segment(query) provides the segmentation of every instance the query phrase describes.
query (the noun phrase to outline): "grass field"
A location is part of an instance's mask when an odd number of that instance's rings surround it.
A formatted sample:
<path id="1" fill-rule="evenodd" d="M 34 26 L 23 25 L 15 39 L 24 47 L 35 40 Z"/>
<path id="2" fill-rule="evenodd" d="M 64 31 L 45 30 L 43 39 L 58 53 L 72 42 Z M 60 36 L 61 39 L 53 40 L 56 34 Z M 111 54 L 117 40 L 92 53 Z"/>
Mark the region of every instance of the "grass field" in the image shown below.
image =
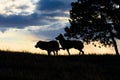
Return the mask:
<path id="1" fill-rule="evenodd" d="M 120 56 L 110 55 L 83 55 L 79 56 L 75 55 L 69 56 L 51 56 L 35 54 L 26 53 L 18 52 L 0 51 L 0 80 L 38 80 L 120 80 Z"/>

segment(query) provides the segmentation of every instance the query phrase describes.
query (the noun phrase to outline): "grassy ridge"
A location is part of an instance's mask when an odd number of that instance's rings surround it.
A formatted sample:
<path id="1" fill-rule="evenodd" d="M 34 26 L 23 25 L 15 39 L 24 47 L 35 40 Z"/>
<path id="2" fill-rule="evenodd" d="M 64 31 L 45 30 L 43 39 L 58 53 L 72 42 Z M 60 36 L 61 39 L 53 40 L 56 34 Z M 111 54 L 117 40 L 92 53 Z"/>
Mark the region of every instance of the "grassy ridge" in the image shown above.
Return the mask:
<path id="1" fill-rule="evenodd" d="M 25 80 L 23 79 L 32 80 L 120 80 L 120 56 L 108 55 L 92 55 L 74 56 L 50 56 L 34 54 L 17 52 L 11 52 L 1 51 L 0 54 L 0 80 L 5 79 L 6 79 Z"/>

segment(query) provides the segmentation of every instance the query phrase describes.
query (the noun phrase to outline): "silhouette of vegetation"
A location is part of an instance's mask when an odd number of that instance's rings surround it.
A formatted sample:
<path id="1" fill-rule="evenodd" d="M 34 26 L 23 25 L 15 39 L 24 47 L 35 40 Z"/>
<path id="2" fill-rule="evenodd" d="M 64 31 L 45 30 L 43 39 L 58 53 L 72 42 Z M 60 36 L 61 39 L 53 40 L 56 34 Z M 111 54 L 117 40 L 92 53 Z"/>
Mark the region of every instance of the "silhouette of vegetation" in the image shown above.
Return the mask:
<path id="1" fill-rule="evenodd" d="M 44 49 L 42 50 L 47 50 L 48 55 L 50 55 L 50 54 L 53 50 L 54 55 L 58 55 L 59 45 L 57 41 L 48 41 L 50 42 L 42 41 L 38 41 L 35 46 L 37 48 Z"/>
<path id="2" fill-rule="evenodd" d="M 70 27 L 66 27 L 65 30 L 65 36 L 69 38 L 80 38 L 85 42 L 88 44 L 92 42 L 96 42 L 96 41 L 100 43 L 99 47 L 103 46 L 107 47 L 108 46 L 114 46 L 116 53 L 116 55 L 120 55 L 119 54 L 117 46 L 116 39 L 120 39 L 120 16 L 119 18 L 120 12 L 120 1 L 118 0 L 79 0 L 75 2 L 73 2 L 71 3 L 72 9 L 70 11 L 70 17 L 69 21 L 70 23 Z M 94 46 L 97 46 L 95 45 L 97 44 L 93 43 Z"/>
<path id="3" fill-rule="evenodd" d="M 0 51 L 0 80 L 119 80 L 120 78 L 120 56 L 110 55 L 85 55 L 77 56 L 73 55 L 69 56 L 50 56 L 37 54 L 33 54 L 21 52 L 14 52 L 4 51 Z"/>
<path id="4" fill-rule="evenodd" d="M 61 34 L 56 37 L 57 41 L 58 39 L 60 44 L 61 45 L 63 50 L 65 50 L 65 48 L 70 56 L 70 54 L 69 49 L 72 48 L 78 49 L 80 51 L 79 54 L 80 56 L 81 53 L 84 54 L 84 50 L 83 52 L 82 50 L 84 47 L 83 43 L 81 41 L 71 40 L 65 40 L 62 34 Z"/>

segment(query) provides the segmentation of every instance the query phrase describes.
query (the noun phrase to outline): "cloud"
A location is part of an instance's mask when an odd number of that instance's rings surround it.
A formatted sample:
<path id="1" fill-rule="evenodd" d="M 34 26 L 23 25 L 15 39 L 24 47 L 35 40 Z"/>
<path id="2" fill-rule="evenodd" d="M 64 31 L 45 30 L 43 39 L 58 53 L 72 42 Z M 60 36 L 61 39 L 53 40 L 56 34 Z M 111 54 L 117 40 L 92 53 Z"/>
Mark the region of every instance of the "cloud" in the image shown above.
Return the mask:
<path id="1" fill-rule="evenodd" d="M 65 5 L 66 7 L 65 3 L 59 0 L 42 0 L 40 1 L 39 1 L 37 9 L 39 10 L 46 11 L 51 11 L 60 10 L 64 10 L 66 8 Z"/>
<path id="2" fill-rule="evenodd" d="M 47 21 L 48 20 L 44 21 L 45 17 L 44 18 L 43 20 L 43 16 L 41 16 L 37 17 L 37 14 L 31 14 L 33 15 L 24 16 L 18 15 L 20 16 L 15 15 L 4 17 L 5 16 L 0 16 L 0 21 L 1 27 L 5 27 L 12 28 L 10 27 L 17 28 L 23 28 L 28 26 L 37 25 L 44 25 Z"/>
<path id="3" fill-rule="evenodd" d="M 0 1 L 1 5 L 0 6 L 1 7 L 0 10 L 0 25 L 1 23 L 0 27 L 5 27 L 10 28 L 8 27 L 12 28 L 10 27 L 17 28 L 23 28 L 29 26 L 33 26 L 33 25 L 37 26 L 41 25 L 45 25 L 59 20 L 59 18 L 54 18 L 57 17 L 66 17 L 70 16 L 66 13 L 64 12 L 68 11 L 67 8 L 69 7 L 67 3 L 62 0 L 11 0 L 9 1 Z"/>
<path id="4" fill-rule="evenodd" d="M 51 17 L 50 15 L 54 15 L 53 14 L 49 14 L 49 15 L 48 17 L 46 14 L 42 14 L 41 16 L 38 14 L 31 14 L 33 15 L 23 16 L 15 16 L 17 15 L 5 17 L 4 16 L 0 16 L 0 27 L 2 27 L 6 28 L 4 27 L 9 28 L 24 28 L 30 26 L 39 26 L 50 25 L 54 23 L 59 21 L 59 24 L 61 24 L 66 21 L 67 21 L 68 18 L 66 17 L 55 17 L 57 16 Z"/>
<path id="5" fill-rule="evenodd" d="M 29 15 L 33 13 L 36 8 L 36 3 L 39 1 L 37 0 L 34 1 L 30 0 L 0 0 L 0 5 L 1 3 L 0 8 L 0 15 L 8 16 L 13 15 Z"/>
<path id="6" fill-rule="evenodd" d="M 56 36 L 61 33 L 64 33 L 64 29 L 63 29 L 67 24 L 64 22 L 60 23 L 58 20 L 58 22 L 50 23 L 50 25 L 38 26 L 30 26 L 25 28 L 24 30 L 28 31 L 40 38 L 44 36 L 45 36 L 44 39 L 45 40 L 50 40 L 55 39 Z"/>
<path id="7" fill-rule="evenodd" d="M 78 0 L 40 0 L 37 7 L 39 9 L 37 10 L 48 11 L 54 11 L 58 10 L 62 11 L 62 12 L 67 10 L 67 12 L 70 8 L 71 4 L 71 2 L 76 1 Z"/>
<path id="8" fill-rule="evenodd" d="M 11 0 L 7 1 L 0 1 L 0 3 L 3 5 L 0 5 L 1 6 L 0 13 L 0 31 L 5 32 L 5 31 L 10 29 L 11 28 L 27 30 L 32 33 L 39 36 L 48 36 L 48 38 L 54 37 L 56 35 L 61 32 L 63 32 L 63 28 L 68 24 L 68 19 L 69 15 L 68 13 L 70 6 L 70 4 L 72 0 L 40 0 Z M 48 35 L 51 34 L 51 36 Z M 8 4 L 9 2 L 9 6 Z M 33 27 L 34 25 L 34 29 Z"/>

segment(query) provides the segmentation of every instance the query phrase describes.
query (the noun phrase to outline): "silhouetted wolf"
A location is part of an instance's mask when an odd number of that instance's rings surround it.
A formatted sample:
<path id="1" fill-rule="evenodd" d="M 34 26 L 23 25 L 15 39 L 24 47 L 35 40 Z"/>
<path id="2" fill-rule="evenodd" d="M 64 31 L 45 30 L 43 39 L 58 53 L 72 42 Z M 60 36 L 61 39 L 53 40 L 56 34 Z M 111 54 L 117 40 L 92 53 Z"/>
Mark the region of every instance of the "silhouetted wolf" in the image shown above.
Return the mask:
<path id="1" fill-rule="evenodd" d="M 62 47 L 62 49 L 65 49 L 63 50 L 67 49 L 68 54 L 70 55 L 69 49 L 72 48 L 78 49 L 80 51 L 79 54 L 82 52 L 83 55 L 84 53 L 85 52 L 81 50 L 85 47 L 84 46 L 83 43 L 81 41 L 71 40 L 65 40 L 62 34 L 61 34 L 57 37 L 56 38 L 58 41 L 59 39 L 59 42 Z"/>
<path id="2" fill-rule="evenodd" d="M 57 41 L 48 41 L 50 42 L 42 41 L 38 41 L 36 45 L 34 46 L 37 48 L 39 48 L 47 51 L 47 52 L 49 56 L 52 51 L 53 51 L 54 55 L 58 55 L 59 45 Z"/>

